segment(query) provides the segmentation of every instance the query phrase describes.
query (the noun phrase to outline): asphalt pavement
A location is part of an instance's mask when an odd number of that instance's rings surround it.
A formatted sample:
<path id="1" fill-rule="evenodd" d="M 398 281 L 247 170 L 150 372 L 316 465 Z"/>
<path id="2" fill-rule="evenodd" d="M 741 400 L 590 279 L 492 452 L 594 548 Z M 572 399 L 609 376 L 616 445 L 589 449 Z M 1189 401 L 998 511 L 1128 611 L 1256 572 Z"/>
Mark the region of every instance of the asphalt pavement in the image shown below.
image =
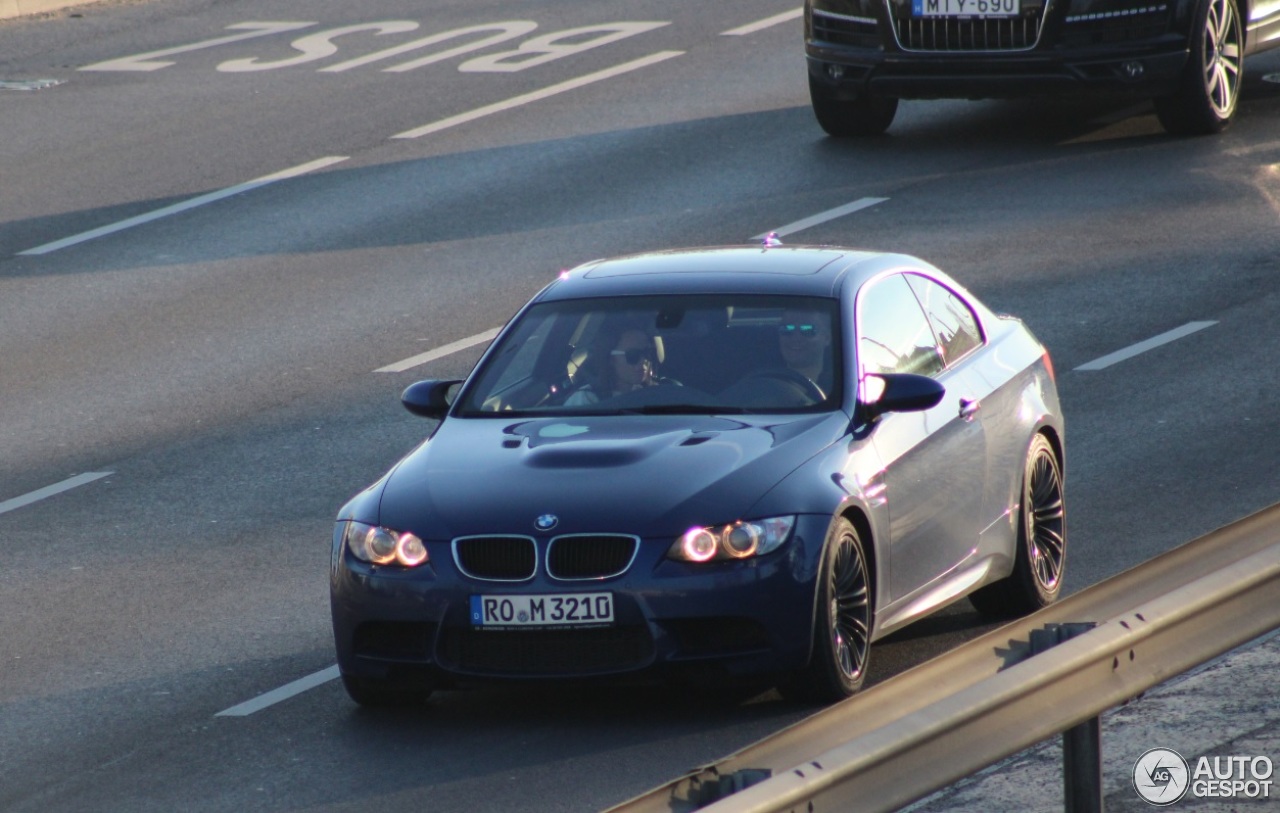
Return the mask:
<path id="1" fill-rule="evenodd" d="M 1272 633 L 1186 674 L 1175 677 L 1128 704 L 1102 716 L 1103 809 L 1112 813 L 1135 813 L 1159 809 L 1205 813 L 1250 813 L 1280 809 L 1280 771 L 1273 772 L 1274 763 L 1280 762 L 1280 705 L 1276 701 L 1277 672 L 1280 668 L 1280 633 Z M 1055 738 L 1007 759 L 905 809 L 911 813 L 988 813 L 1008 811 L 1056 813 L 1065 810 L 1061 738 Z M 1152 784 L 1148 765 L 1174 766 L 1170 786 Z M 1163 748 L 1174 752 L 1186 762 L 1184 770 Z M 1156 801 L 1148 803 L 1139 792 L 1139 786 Z"/>

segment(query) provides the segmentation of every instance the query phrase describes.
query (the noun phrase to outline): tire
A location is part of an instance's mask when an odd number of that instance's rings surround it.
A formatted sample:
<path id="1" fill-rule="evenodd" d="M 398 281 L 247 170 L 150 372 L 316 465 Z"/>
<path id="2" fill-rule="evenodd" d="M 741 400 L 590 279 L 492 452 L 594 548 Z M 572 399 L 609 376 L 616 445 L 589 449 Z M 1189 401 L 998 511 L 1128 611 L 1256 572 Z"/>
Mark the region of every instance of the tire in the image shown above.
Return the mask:
<path id="1" fill-rule="evenodd" d="M 859 690 L 865 679 L 868 663 L 871 623 L 871 598 L 869 573 L 862 543 L 854 526 L 845 519 L 839 519 L 829 536 L 817 582 L 813 645 L 810 663 L 780 688 L 784 695 L 794 699 L 825 704 L 845 699 Z"/>
<path id="2" fill-rule="evenodd" d="M 1024 469 L 1014 568 L 1009 577 L 982 588 L 969 596 L 973 606 L 983 614 L 1000 618 L 1017 617 L 1040 609 L 1054 602 L 1061 592 L 1066 550 L 1065 497 L 1062 468 L 1052 446 L 1044 435 L 1037 434 L 1030 445 Z"/>
<path id="3" fill-rule="evenodd" d="M 432 691 L 429 687 L 409 687 L 397 684 L 392 684 L 387 681 L 342 675 L 342 682 L 347 693 L 352 700 L 361 706 L 369 708 L 396 709 L 404 709 L 424 706 Z"/>
<path id="4" fill-rule="evenodd" d="M 1177 135 L 1208 135 L 1222 132 L 1230 124 L 1236 109 L 1243 77 L 1243 34 L 1237 0 L 1202 0 L 1192 27 L 1189 61 L 1177 92 L 1172 96 L 1157 98 L 1155 104 L 1158 118 L 1168 132 Z"/>
<path id="5" fill-rule="evenodd" d="M 899 99 L 890 97 L 858 96 L 852 99 L 842 99 L 837 97 L 832 90 L 810 76 L 809 83 L 812 107 L 816 118 L 824 131 L 833 137 L 853 137 L 881 135 L 888 129 L 895 116 Z"/>

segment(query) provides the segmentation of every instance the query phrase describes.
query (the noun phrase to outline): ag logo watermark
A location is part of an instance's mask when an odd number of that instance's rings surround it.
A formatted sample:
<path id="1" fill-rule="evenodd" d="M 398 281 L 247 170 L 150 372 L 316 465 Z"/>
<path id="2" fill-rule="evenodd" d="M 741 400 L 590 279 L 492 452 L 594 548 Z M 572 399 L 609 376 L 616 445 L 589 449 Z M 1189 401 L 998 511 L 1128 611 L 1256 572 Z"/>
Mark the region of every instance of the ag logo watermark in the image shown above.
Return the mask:
<path id="1" fill-rule="evenodd" d="M 1136 762 L 1133 771 L 1133 785 L 1139 796 L 1152 805 L 1163 806 L 1172 804 L 1183 798 L 1187 791 L 1190 783 L 1190 772 L 1188 764 L 1178 752 L 1163 748 L 1156 748 L 1147 751 Z"/>
<path id="2" fill-rule="evenodd" d="M 1163 748 L 1147 750 L 1135 763 L 1132 777 L 1134 789 L 1142 799 L 1154 806 L 1167 806 L 1176 803 L 1189 793 L 1194 798 L 1218 798 L 1252 800 L 1264 800 L 1270 797 L 1274 765 L 1267 756 L 1202 756 L 1197 759 L 1194 768 L 1175 750 Z"/>

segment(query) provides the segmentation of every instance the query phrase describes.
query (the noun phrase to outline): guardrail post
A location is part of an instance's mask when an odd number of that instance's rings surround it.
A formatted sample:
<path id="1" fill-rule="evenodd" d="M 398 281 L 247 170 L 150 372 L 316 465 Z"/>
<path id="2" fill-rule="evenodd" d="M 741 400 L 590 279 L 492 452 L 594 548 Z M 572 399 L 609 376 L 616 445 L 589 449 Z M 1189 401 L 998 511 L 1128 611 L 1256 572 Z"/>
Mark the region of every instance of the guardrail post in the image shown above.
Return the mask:
<path id="1" fill-rule="evenodd" d="M 1103 813 L 1103 801 L 1101 755 L 1101 729 L 1099 717 L 1093 717 L 1063 732 L 1063 766 L 1064 810 L 1068 813 Z M 1030 651 L 1033 656 L 1097 626 L 1092 622 L 1052 624 L 1040 630 L 1030 632 Z"/>
<path id="2" fill-rule="evenodd" d="M 1064 799 L 1066 813 L 1103 813 L 1100 717 L 1094 717 L 1068 730 L 1063 733 Z"/>

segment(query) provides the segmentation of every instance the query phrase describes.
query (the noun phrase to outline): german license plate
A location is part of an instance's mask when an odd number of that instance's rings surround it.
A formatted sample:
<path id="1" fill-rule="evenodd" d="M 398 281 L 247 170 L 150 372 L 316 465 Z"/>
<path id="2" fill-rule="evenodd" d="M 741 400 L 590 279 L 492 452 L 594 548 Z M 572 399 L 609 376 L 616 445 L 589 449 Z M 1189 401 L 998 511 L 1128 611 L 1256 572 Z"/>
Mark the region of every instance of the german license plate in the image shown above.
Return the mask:
<path id="1" fill-rule="evenodd" d="M 1011 17 L 1018 16 L 1020 12 L 1020 0 L 912 0 L 912 13 L 914 17 Z"/>
<path id="2" fill-rule="evenodd" d="M 577 627 L 613 624 L 613 597 L 610 592 L 588 593 L 533 595 L 474 595 L 470 597 L 471 623 L 478 627 Z"/>

